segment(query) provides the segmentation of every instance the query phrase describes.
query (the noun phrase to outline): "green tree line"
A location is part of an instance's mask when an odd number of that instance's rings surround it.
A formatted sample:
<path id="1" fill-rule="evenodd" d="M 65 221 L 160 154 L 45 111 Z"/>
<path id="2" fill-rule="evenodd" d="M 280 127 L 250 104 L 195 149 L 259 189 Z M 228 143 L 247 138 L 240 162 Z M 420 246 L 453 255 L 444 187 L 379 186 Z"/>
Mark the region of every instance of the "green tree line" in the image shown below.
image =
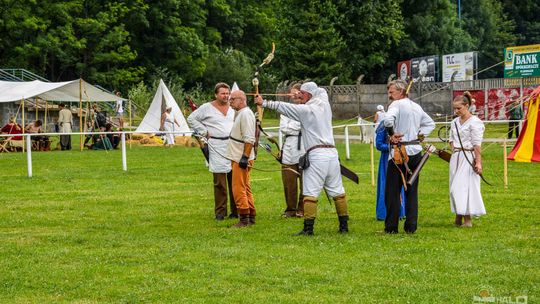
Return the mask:
<path id="1" fill-rule="evenodd" d="M 361 73 L 369 83 L 382 83 L 396 68 L 396 62 L 416 57 L 478 50 L 481 69 L 502 61 L 503 47 L 540 42 L 540 26 L 535 15 L 540 9 L 540 2 L 533 0 L 462 0 L 460 20 L 456 0 L 264 0 L 152 0 L 0 0 L 0 68 L 25 68 L 54 81 L 70 80 L 80 77 L 110 89 L 126 90 L 143 85 L 152 86 L 160 77 L 184 90 L 210 92 L 217 81 L 238 82 L 241 88 L 249 90 L 253 71 L 270 50 L 273 41 L 277 47 L 274 61 L 261 75 L 261 90 L 272 90 L 280 81 L 311 79 L 326 85 L 332 77 L 339 76 L 338 83 L 353 83 Z M 485 78 L 502 75 L 500 66 L 481 75 Z"/>

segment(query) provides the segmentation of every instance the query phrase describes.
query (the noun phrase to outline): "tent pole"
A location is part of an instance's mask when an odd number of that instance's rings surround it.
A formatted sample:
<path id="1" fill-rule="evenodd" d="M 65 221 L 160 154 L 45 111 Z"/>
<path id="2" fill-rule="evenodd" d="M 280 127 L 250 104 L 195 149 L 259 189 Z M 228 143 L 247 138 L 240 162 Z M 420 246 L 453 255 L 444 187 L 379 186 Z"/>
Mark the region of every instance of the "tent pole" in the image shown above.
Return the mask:
<path id="1" fill-rule="evenodd" d="M 503 144 L 503 172 L 504 184 L 504 188 L 507 189 L 508 187 L 508 179 L 507 154 L 507 141 L 505 137 Z"/>
<path id="2" fill-rule="evenodd" d="M 21 99 L 22 109 L 22 132 L 24 135 L 25 131 L 25 99 L 23 98 Z M 23 147 L 22 149 L 24 154 L 25 150 L 25 138 L 26 137 L 22 136 L 23 137 L 22 141 Z"/>
<path id="3" fill-rule="evenodd" d="M 80 78 L 79 81 L 79 124 L 80 122 L 79 132 L 84 132 L 82 130 L 83 125 L 82 118 L 82 78 Z M 80 151 L 83 151 L 83 143 L 84 145 L 83 138 L 83 134 L 81 133 L 80 136 Z"/>
<path id="4" fill-rule="evenodd" d="M 38 102 L 36 98 L 34 96 L 34 100 L 35 106 L 36 116 L 35 120 L 38 120 L 39 119 L 38 114 Z"/>
<path id="5" fill-rule="evenodd" d="M 130 130 L 134 130 L 132 128 L 132 103 L 130 98 L 129 100 L 129 109 L 128 107 L 129 115 L 129 122 Z M 130 150 L 132 147 L 132 143 L 131 136 L 130 134 L 130 139 L 129 144 Z M 129 99 L 129 94 L 128 97 Z"/>
<path id="6" fill-rule="evenodd" d="M 44 117 L 44 131 L 46 134 L 47 130 L 47 121 L 48 107 L 47 100 L 44 100 L 45 104 Z"/>
<path id="7" fill-rule="evenodd" d="M 372 186 L 375 186 L 375 182 L 374 165 L 374 144 L 372 139 L 370 139 L 370 164 L 371 182 Z"/>

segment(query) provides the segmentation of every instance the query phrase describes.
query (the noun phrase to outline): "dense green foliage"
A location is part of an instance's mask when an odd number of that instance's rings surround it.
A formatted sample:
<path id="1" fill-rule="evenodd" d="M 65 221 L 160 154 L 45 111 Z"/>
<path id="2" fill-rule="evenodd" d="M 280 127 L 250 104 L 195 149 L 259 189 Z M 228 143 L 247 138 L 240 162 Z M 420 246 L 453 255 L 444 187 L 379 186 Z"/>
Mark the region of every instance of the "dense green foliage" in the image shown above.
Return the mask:
<path id="1" fill-rule="evenodd" d="M 275 42 L 277 46 L 275 61 L 261 74 L 261 88 L 275 87 L 280 81 L 310 79 L 326 84 L 332 77 L 339 76 L 338 83 L 350 83 L 364 73 L 368 82 L 380 82 L 395 71 L 395 62 L 415 57 L 475 50 L 479 52 L 480 69 L 502 61 L 503 47 L 518 44 L 539 43 L 540 26 L 534 13 L 540 8 L 536 1 L 478 0 L 462 2 L 462 19 L 458 19 L 457 2 L 452 0 L 370 1 L 345 0 L 329 1 L 270 0 L 266 1 L 240 0 L 216 1 L 190 0 L 163 0 L 157 1 L 129 0 L 0 0 L 0 68 L 25 68 L 56 81 L 81 77 L 110 89 L 118 88 L 125 91 L 142 81 L 149 87 L 160 78 L 179 84 L 186 90 L 199 87 L 209 92 L 217 81 L 236 82 L 249 91 L 254 66 L 260 63 Z M 503 70 L 500 66 L 481 77 L 496 77 Z"/>
<path id="2" fill-rule="evenodd" d="M 335 210 L 321 195 L 314 237 L 294 237 L 290 234 L 301 230 L 302 220 L 279 218 L 285 207 L 279 172 L 252 171 L 252 187 L 258 212 L 258 222 L 254 227 L 237 230 L 228 228 L 234 221 L 214 222 L 213 217 L 212 177 L 205 167 L 200 149 L 179 147 L 170 148 L 134 146 L 127 150 L 128 172 L 122 172 L 120 151 L 58 151 L 33 153 L 34 178 L 26 178 L 26 155 L 19 153 L 0 154 L 0 166 L 3 170 L 0 203 L 0 302 L 5 303 L 469 303 L 485 289 L 493 297 L 528 296 L 528 303 L 538 303 L 540 274 L 539 245 L 540 210 L 537 205 L 540 190 L 537 186 L 539 164 L 509 162 L 509 189 L 502 188 L 502 151 L 499 145 L 485 145 L 483 158 L 485 175 L 496 186 L 481 185 L 488 215 L 474 221 L 471 229 L 454 228 L 448 199 L 448 164 L 435 158 L 429 160 L 421 176 L 419 206 L 419 229 L 415 235 L 382 235 L 383 223 L 375 220 L 375 188 L 370 185 L 369 145 L 351 145 L 351 160 L 343 162 L 360 175 L 360 186 L 345 180 L 351 218 L 349 235 L 338 235 Z M 262 151 L 255 168 L 275 171 L 280 166 Z M 339 153 L 344 157 L 342 144 Z"/>

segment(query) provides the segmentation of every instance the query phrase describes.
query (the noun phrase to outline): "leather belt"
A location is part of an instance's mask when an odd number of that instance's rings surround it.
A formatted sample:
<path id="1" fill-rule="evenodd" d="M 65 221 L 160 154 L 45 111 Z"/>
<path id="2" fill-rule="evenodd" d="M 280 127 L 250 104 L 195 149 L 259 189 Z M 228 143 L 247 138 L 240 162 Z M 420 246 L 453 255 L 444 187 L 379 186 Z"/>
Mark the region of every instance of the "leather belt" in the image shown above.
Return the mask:
<path id="1" fill-rule="evenodd" d="M 233 138 L 228 136 L 222 137 L 209 136 L 209 138 L 221 140 L 228 140 L 229 138 Z"/>
<path id="2" fill-rule="evenodd" d="M 309 148 L 306 152 L 306 154 L 315 149 L 322 148 L 335 148 L 335 146 L 333 145 L 315 145 L 317 146 L 313 146 Z"/>

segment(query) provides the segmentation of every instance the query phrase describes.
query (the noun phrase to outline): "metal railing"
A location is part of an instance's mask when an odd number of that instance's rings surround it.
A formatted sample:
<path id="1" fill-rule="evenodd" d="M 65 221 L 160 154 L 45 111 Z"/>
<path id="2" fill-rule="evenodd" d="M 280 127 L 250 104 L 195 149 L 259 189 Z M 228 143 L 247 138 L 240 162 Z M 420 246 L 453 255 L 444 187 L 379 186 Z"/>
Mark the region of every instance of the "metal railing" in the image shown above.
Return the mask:
<path id="1" fill-rule="evenodd" d="M 10 81 L 28 81 L 39 80 L 45 82 L 50 82 L 49 80 L 25 69 L 1 69 L 0 78 L 7 77 L 9 77 Z"/>

